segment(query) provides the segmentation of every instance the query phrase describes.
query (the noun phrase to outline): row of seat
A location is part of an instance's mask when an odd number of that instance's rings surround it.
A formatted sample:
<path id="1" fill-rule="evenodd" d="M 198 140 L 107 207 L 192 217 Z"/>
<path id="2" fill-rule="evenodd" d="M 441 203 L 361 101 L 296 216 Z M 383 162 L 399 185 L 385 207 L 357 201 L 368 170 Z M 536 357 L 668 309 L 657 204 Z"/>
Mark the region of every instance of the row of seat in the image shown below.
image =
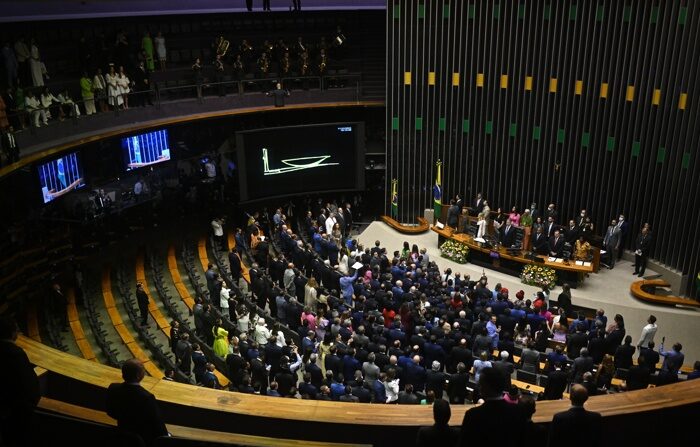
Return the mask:
<path id="1" fill-rule="evenodd" d="M 132 356 L 142 361 L 146 371 L 150 376 L 158 378 L 164 376 L 163 372 L 152 362 L 150 358 L 142 349 L 124 323 L 113 296 L 112 292 L 111 273 L 111 269 L 109 265 L 103 266 L 102 283 L 102 292 L 104 303 L 113 326 Z"/>

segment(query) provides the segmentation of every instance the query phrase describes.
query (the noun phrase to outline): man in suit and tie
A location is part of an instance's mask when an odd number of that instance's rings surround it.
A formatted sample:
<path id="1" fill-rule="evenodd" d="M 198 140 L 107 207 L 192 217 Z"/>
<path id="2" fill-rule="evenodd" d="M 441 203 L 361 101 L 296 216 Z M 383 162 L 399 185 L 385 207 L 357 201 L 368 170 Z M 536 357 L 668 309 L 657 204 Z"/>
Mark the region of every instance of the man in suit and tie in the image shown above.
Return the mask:
<path id="1" fill-rule="evenodd" d="M 469 409 L 464 416 L 459 443 L 460 447 L 474 446 L 474 434 L 479 433 L 498 433 L 498 445 L 505 447 L 514 447 L 523 445 L 524 440 L 525 416 L 517 406 L 503 401 L 504 379 L 501 371 L 495 368 L 486 368 L 481 371 L 478 385 L 481 398 L 485 401 L 482 405 Z M 503 429 L 503 421 L 508 421 L 508 430 Z"/>
<path id="2" fill-rule="evenodd" d="M 553 236 L 555 229 L 556 231 L 559 227 L 555 222 L 554 217 L 550 216 L 549 216 L 545 225 L 545 235 L 548 239 L 549 238 Z"/>
<path id="3" fill-rule="evenodd" d="M 351 205 L 350 203 L 346 203 L 343 213 L 344 214 L 345 230 L 345 236 L 348 237 L 351 233 L 353 222 L 353 217 L 351 209 Z"/>
<path id="4" fill-rule="evenodd" d="M 616 225 L 620 232 L 619 247 L 617 253 L 617 260 L 620 260 L 622 257 L 624 249 L 624 245 L 626 240 L 629 229 L 629 224 L 626 220 L 624 215 L 620 214 Z"/>
<path id="5" fill-rule="evenodd" d="M 548 250 L 548 240 L 543 231 L 542 227 L 538 227 L 533 237 L 532 244 L 533 251 L 539 254 L 546 254 Z"/>
<path id="6" fill-rule="evenodd" d="M 242 269 L 241 266 L 241 259 L 236 247 L 233 247 L 230 252 L 228 256 L 230 268 L 231 278 L 233 279 L 234 283 L 238 284 L 238 281 L 240 277 Z"/>
<path id="7" fill-rule="evenodd" d="M 569 220 L 569 226 L 565 230 L 564 234 L 566 242 L 570 244 L 574 245 L 579 235 L 580 228 L 574 220 Z"/>
<path id="8" fill-rule="evenodd" d="M 14 132 L 14 127 L 10 125 L 2 135 L 1 145 L 6 157 L 7 163 L 8 165 L 19 161 L 19 149 Z M 1 162 L 0 166 L 2 166 Z"/>
<path id="9" fill-rule="evenodd" d="M 561 257 L 563 252 L 564 239 L 561 235 L 558 229 L 554 231 L 554 235 L 550 237 L 549 242 L 549 255 L 552 257 Z"/>
<path id="10" fill-rule="evenodd" d="M 512 247 L 515 241 L 515 236 L 516 232 L 515 228 L 512 224 L 511 218 L 508 218 L 505 225 L 500 229 L 500 237 L 501 245 L 507 248 Z"/>
<path id="11" fill-rule="evenodd" d="M 117 427 L 126 432 L 139 436 L 146 445 L 153 445 L 158 437 L 169 436 L 168 432 L 159 410 L 157 402 L 153 394 L 144 389 L 140 384 L 145 375 L 145 370 L 142 362 L 137 359 L 129 359 L 122 364 L 122 371 L 123 383 L 112 383 L 107 390 L 106 399 L 107 414 L 117 420 Z"/>
<path id="12" fill-rule="evenodd" d="M 588 393 L 585 387 L 579 384 L 571 386 L 570 398 L 572 406 L 569 410 L 555 414 L 550 427 L 549 446 L 558 446 L 571 444 L 572 436 L 576 437 L 586 434 L 581 438 L 596 443 L 601 443 L 602 417 L 600 413 L 587 411 L 584 407 L 584 403 L 588 398 Z M 576 441 L 576 445 L 580 444 Z"/>
<path id="13" fill-rule="evenodd" d="M 458 225 L 459 213 L 459 209 L 454 199 L 451 199 L 447 214 L 447 225 L 452 228 L 456 229 Z"/>
<path id="14" fill-rule="evenodd" d="M 633 274 L 643 277 L 645 271 L 652 238 L 651 238 L 648 227 L 643 227 L 635 243 L 635 269 Z"/>
<path id="15" fill-rule="evenodd" d="M 608 259 L 608 269 L 614 268 L 618 250 L 620 243 L 620 237 L 621 233 L 617 223 L 616 219 L 612 219 L 610 226 L 607 229 L 604 238 L 603 242 L 603 246 L 607 253 Z"/>

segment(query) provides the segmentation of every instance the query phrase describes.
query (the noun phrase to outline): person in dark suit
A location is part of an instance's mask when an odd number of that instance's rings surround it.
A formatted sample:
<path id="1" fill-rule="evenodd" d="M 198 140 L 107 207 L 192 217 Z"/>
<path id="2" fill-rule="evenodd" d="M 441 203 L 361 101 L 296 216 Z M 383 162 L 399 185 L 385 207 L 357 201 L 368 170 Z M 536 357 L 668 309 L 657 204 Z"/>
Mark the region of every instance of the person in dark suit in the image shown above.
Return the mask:
<path id="1" fill-rule="evenodd" d="M 510 217 L 506 221 L 505 225 L 502 226 L 500 230 L 500 237 L 501 245 L 507 248 L 512 247 L 515 241 L 516 231 L 515 227 L 513 226 Z"/>
<path id="2" fill-rule="evenodd" d="M 456 374 L 450 374 L 447 393 L 451 403 L 463 405 L 465 402 L 467 391 L 467 386 L 469 382 L 469 376 L 465 364 L 461 362 L 457 364 L 456 370 Z"/>
<path id="3" fill-rule="evenodd" d="M 498 445 L 506 447 L 518 447 L 522 445 L 526 419 L 521 410 L 515 405 L 509 404 L 503 400 L 503 388 L 504 380 L 500 371 L 494 368 L 486 368 L 481 371 L 478 385 L 481 397 L 485 400 L 482 405 L 470 409 L 465 413 L 458 445 L 463 447 L 472 446 L 476 435 L 486 433 L 499 433 Z M 508 430 L 503 430 L 503 421 L 508 421 Z"/>
<path id="4" fill-rule="evenodd" d="M 473 202 L 471 210 L 471 214 L 475 216 L 476 216 L 483 211 L 484 205 L 484 200 L 482 196 L 482 193 L 477 193 L 477 195 Z"/>
<path id="5" fill-rule="evenodd" d="M 444 400 L 438 399 L 433 404 L 434 425 L 429 427 L 421 427 L 418 432 L 416 443 L 417 447 L 432 447 L 436 446 L 447 447 L 451 447 L 456 445 L 459 438 L 459 432 L 448 425 L 451 414 L 450 404 Z"/>
<path id="6" fill-rule="evenodd" d="M 142 362 L 137 359 L 129 359 L 122 364 L 122 371 L 123 383 L 111 383 L 107 391 L 106 398 L 107 415 L 117 420 L 118 428 L 128 433 L 140 436 L 146 445 L 153 445 L 158 437 L 169 436 L 168 432 L 159 410 L 157 402 L 153 394 L 144 389 L 140 384 L 145 375 L 145 370 Z"/>
<path id="7" fill-rule="evenodd" d="M 535 232 L 532 238 L 532 245 L 533 251 L 539 254 L 546 254 L 548 251 L 548 239 L 544 233 L 542 227 L 538 227 Z"/>
<path id="8" fill-rule="evenodd" d="M 627 390 L 629 391 L 645 389 L 649 386 L 651 374 L 650 370 L 645 361 L 644 357 L 640 355 L 638 361 L 638 365 L 633 365 L 629 368 L 626 381 Z"/>
<path id="9" fill-rule="evenodd" d="M 567 242 L 573 245 L 578 238 L 579 234 L 580 228 L 574 220 L 570 220 L 569 225 L 564 231 L 564 235 L 566 242 Z"/>
<path id="10" fill-rule="evenodd" d="M 281 83 L 277 83 L 275 89 L 268 92 L 266 96 L 270 96 L 274 97 L 274 103 L 275 107 L 282 107 L 286 104 L 284 98 L 290 96 L 290 94 L 288 90 L 282 88 Z"/>
<path id="11" fill-rule="evenodd" d="M 143 284 L 139 281 L 136 286 L 136 295 L 137 301 L 141 316 L 141 326 L 148 326 L 148 314 L 149 298 L 147 294 L 143 288 Z"/>
<path id="12" fill-rule="evenodd" d="M 236 249 L 238 247 L 233 247 L 228 256 L 230 267 L 231 279 L 237 284 L 241 274 L 242 269 L 241 268 L 241 259 L 239 254 Z"/>
<path id="13" fill-rule="evenodd" d="M 447 225 L 451 227 L 456 229 L 458 225 L 459 214 L 460 212 L 458 208 L 454 199 L 450 200 L 450 205 L 447 212 Z M 439 216 L 435 216 L 438 218 L 439 220 Z"/>
<path id="14" fill-rule="evenodd" d="M 550 237 L 549 242 L 549 255 L 552 257 L 561 257 L 563 252 L 564 238 L 560 234 L 559 230 L 555 230 L 553 236 Z"/>
<path id="15" fill-rule="evenodd" d="M 649 369 L 651 374 L 654 374 L 656 371 L 656 366 L 659 362 L 660 356 L 658 352 L 654 350 L 655 344 L 652 340 L 645 349 L 645 347 L 640 347 L 638 363 L 642 363 L 642 359 Z"/>
<path id="16" fill-rule="evenodd" d="M 554 219 L 550 216 L 544 226 L 544 231 L 545 235 L 548 239 L 553 236 L 554 232 L 560 227 L 555 223 Z"/>
<path id="17" fill-rule="evenodd" d="M 19 331 L 16 321 L 3 315 L 0 319 L 0 357 L 3 362 L 3 366 L 0 370 L 0 381 L 3 385 L 0 389 L 0 444 L 10 446 L 34 445 L 33 434 L 34 411 L 41 397 L 38 379 L 31 364 L 24 350 L 15 344 Z"/>
<path id="18" fill-rule="evenodd" d="M 562 370 L 562 365 L 560 361 L 554 362 L 554 370 L 549 372 L 548 377 L 547 384 L 544 391 L 543 400 L 557 400 L 561 399 L 568 383 L 568 374 Z"/>
<path id="19" fill-rule="evenodd" d="M 619 230 L 620 235 L 617 253 L 617 258 L 619 261 L 622 257 L 624 250 L 625 242 L 627 238 L 627 235 L 629 231 L 629 224 L 626 220 L 624 215 L 620 213 L 616 226 Z"/>
<path id="20" fill-rule="evenodd" d="M 6 131 L 2 133 L 1 146 L 5 154 L 8 164 L 14 163 L 19 161 L 19 146 L 16 139 L 13 126 L 9 126 Z"/>
<path id="21" fill-rule="evenodd" d="M 644 227 L 636 240 L 635 247 L 635 269 L 633 274 L 643 277 L 645 271 L 652 238 L 649 232 L 648 228 Z"/>
<path id="22" fill-rule="evenodd" d="M 584 445 L 588 446 L 602 443 L 601 435 L 602 427 L 602 417 L 600 413 L 587 411 L 584 407 L 584 403 L 588 398 L 588 393 L 585 387 L 577 384 L 572 386 L 570 393 L 570 398 L 572 405 L 569 410 L 555 414 L 551 424 L 550 425 L 549 446 L 574 445 Z"/>

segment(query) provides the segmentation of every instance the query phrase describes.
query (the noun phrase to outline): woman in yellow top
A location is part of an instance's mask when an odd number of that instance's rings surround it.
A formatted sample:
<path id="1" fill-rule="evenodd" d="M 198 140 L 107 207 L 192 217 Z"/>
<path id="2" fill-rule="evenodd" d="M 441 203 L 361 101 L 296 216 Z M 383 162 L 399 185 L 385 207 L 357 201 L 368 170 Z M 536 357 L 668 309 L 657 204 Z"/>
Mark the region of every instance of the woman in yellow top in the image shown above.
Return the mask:
<path id="1" fill-rule="evenodd" d="M 583 236 L 580 236 L 575 245 L 575 259 L 581 261 L 590 261 L 590 244 L 585 240 Z"/>
<path id="2" fill-rule="evenodd" d="M 213 350 L 216 355 L 220 357 L 226 357 L 228 354 L 229 343 L 228 342 L 228 332 L 221 326 L 223 321 L 219 318 L 214 325 L 212 329 L 213 334 L 215 339 L 213 346 Z"/>

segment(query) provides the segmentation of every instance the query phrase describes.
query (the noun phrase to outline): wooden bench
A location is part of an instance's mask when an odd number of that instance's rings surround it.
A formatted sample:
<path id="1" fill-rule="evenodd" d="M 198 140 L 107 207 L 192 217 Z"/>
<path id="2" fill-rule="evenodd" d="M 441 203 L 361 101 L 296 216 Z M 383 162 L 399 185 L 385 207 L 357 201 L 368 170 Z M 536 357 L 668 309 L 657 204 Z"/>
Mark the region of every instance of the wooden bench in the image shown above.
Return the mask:
<path id="1" fill-rule="evenodd" d="M 195 303 L 188 290 L 182 281 L 182 280 L 177 263 L 175 252 L 175 247 L 171 245 L 168 251 L 168 266 L 175 287 L 184 303 L 185 303 L 190 311 L 192 311 Z"/>
<path id="2" fill-rule="evenodd" d="M 37 312 L 36 303 L 32 303 L 28 306 L 27 313 L 27 318 L 28 336 L 32 339 L 41 342 L 41 338 L 39 328 L 38 316 Z"/>
<path id="3" fill-rule="evenodd" d="M 275 446 L 288 447 L 370 447 L 372 445 L 321 442 L 275 438 L 214 431 L 176 425 L 167 424 L 167 428 L 173 437 L 185 439 L 202 443 L 213 443 L 250 446 L 255 447 L 271 447 Z M 116 421 L 105 412 L 45 397 L 42 397 L 38 405 L 40 409 L 89 422 L 116 427 Z"/>
<path id="4" fill-rule="evenodd" d="M 638 299 L 656 304 L 670 305 L 675 306 L 677 305 L 695 307 L 700 307 L 700 302 L 694 300 L 689 298 L 684 298 L 671 295 L 658 295 L 647 290 L 646 289 L 659 287 L 664 288 L 670 287 L 670 284 L 666 281 L 662 279 L 654 279 L 652 280 L 643 280 L 633 282 L 630 287 L 630 291 L 633 296 Z"/>
<path id="5" fill-rule="evenodd" d="M 97 361 L 97 359 L 93 349 L 86 337 L 80 320 L 75 300 L 75 291 L 73 288 L 69 288 L 66 295 L 67 301 L 67 313 L 69 324 L 77 345 L 83 357 L 88 360 Z"/>
<path id="6" fill-rule="evenodd" d="M 412 235 L 424 233 L 428 231 L 430 227 L 428 222 L 422 217 L 418 217 L 418 225 L 404 225 L 389 216 L 383 215 L 381 217 L 382 221 L 397 231 L 404 234 L 410 234 Z"/>

